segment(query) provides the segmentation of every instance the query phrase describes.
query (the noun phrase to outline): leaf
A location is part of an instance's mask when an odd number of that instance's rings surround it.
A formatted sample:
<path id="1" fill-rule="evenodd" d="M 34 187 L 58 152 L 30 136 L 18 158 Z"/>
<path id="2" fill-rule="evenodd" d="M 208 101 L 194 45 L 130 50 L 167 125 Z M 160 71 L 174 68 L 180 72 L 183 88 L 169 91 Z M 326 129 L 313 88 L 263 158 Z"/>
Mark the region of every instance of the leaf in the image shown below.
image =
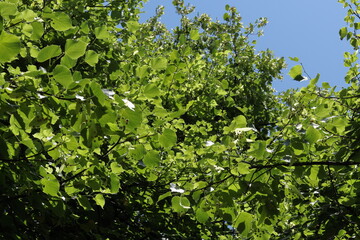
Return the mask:
<path id="1" fill-rule="evenodd" d="M 171 192 L 166 192 L 166 193 L 159 196 L 157 202 L 158 202 L 168 197 L 172 196 Z"/>
<path id="2" fill-rule="evenodd" d="M 110 190 L 112 194 L 115 194 L 119 192 L 120 185 L 120 181 L 117 175 L 113 173 L 111 173 L 110 176 Z"/>
<path id="3" fill-rule="evenodd" d="M 65 54 L 69 56 L 71 58 L 75 60 L 84 55 L 88 44 L 86 42 L 79 40 L 75 40 L 69 39 L 66 41 L 65 48 Z"/>
<path id="4" fill-rule="evenodd" d="M 195 30 L 191 30 L 190 33 L 190 37 L 191 39 L 196 41 L 197 40 L 200 38 L 200 35 L 198 30 L 197 29 Z"/>
<path id="5" fill-rule="evenodd" d="M 68 30 L 73 27 L 72 24 L 72 22 L 70 18 L 66 13 L 62 12 L 55 12 L 51 14 L 50 15 L 51 21 L 52 19 L 51 25 L 55 30 L 60 31 L 64 31 Z"/>
<path id="6" fill-rule="evenodd" d="M 92 207 L 89 201 L 86 196 L 80 195 L 77 198 L 77 199 L 80 205 L 81 206 L 85 209 L 83 210 L 87 210 L 88 211 L 92 209 Z"/>
<path id="7" fill-rule="evenodd" d="M 93 95 L 93 97 L 95 97 L 101 105 L 104 105 L 106 97 L 106 96 L 102 90 L 99 84 L 94 81 L 90 83 L 90 88 Z"/>
<path id="8" fill-rule="evenodd" d="M 110 37 L 108 36 L 110 36 L 106 26 L 102 26 L 100 27 L 96 27 L 94 32 L 97 39 L 106 39 Z"/>
<path id="9" fill-rule="evenodd" d="M 240 162 L 238 163 L 238 167 L 237 169 L 240 174 L 246 174 L 250 173 L 250 165 L 246 163 Z"/>
<path id="10" fill-rule="evenodd" d="M 149 67 L 146 65 L 142 65 L 144 66 L 138 67 L 136 69 L 136 76 L 140 78 L 141 79 L 147 76 L 148 75 L 148 71 Z"/>
<path id="11" fill-rule="evenodd" d="M 143 161 L 146 166 L 151 168 L 156 167 L 159 165 L 160 161 L 160 157 L 158 152 L 154 150 L 150 150 L 152 151 L 148 151 L 144 157 Z"/>
<path id="12" fill-rule="evenodd" d="M 125 108 L 123 112 L 123 116 L 127 121 L 127 123 L 126 127 L 130 130 L 134 130 L 139 127 L 141 126 L 142 118 L 142 114 L 141 110 L 133 110 L 129 108 Z"/>
<path id="13" fill-rule="evenodd" d="M 152 98 L 161 96 L 160 95 L 160 91 L 156 85 L 156 84 L 151 83 L 153 84 L 150 84 L 146 85 L 144 91 L 144 95 L 148 98 Z"/>
<path id="14" fill-rule="evenodd" d="M 137 31 L 140 27 L 140 24 L 136 21 L 128 21 L 126 24 L 128 31 L 133 32 L 133 33 Z"/>
<path id="15" fill-rule="evenodd" d="M 14 59 L 20 52 L 21 45 L 20 44 L 20 39 L 16 36 L 9 34 L 5 31 L 2 31 L 2 32 L 0 36 L 0 63 L 3 63 L 8 62 Z"/>
<path id="16" fill-rule="evenodd" d="M 85 58 L 85 62 L 89 64 L 89 65 L 94 67 L 98 62 L 99 60 L 99 54 L 98 54 L 94 51 L 92 50 L 90 50 L 86 52 Z"/>
<path id="17" fill-rule="evenodd" d="M 60 185 L 57 179 L 52 175 L 48 175 L 50 176 L 41 179 L 41 183 L 43 186 L 43 192 L 52 196 L 58 196 L 59 188 L 60 190 Z"/>
<path id="18" fill-rule="evenodd" d="M 299 58 L 295 57 L 289 57 L 290 60 L 297 62 L 299 61 Z"/>
<path id="19" fill-rule="evenodd" d="M 247 236 L 249 233 L 252 227 L 253 215 L 250 214 L 246 212 L 241 212 L 238 217 L 238 219 L 236 222 L 236 227 L 239 232 L 243 236 Z"/>
<path id="20" fill-rule="evenodd" d="M 248 153 L 252 156 L 253 156 L 258 159 L 262 159 L 263 158 L 265 153 L 266 153 L 266 142 L 264 141 L 257 141 L 253 143 L 252 142 L 250 149 L 249 148 Z"/>
<path id="21" fill-rule="evenodd" d="M 321 132 L 320 134 L 319 130 L 315 129 L 314 127 L 310 126 L 306 131 L 305 138 L 310 144 L 314 143 L 319 139 L 321 138 Z"/>
<path id="22" fill-rule="evenodd" d="M 62 51 L 61 52 L 61 48 L 57 45 L 49 45 L 39 51 L 37 58 L 38 63 L 39 62 L 43 62 L 48 60 L 54 57 L 56 57 L 60 55 Z"/>
<path id="23" fill-rule="evenodd" d="M 38 22 L 32 22 L 31 25 L 33 29 L 31 37 L 31 40 L 39 40 L 42 36 L 44 32 L 45 31 L 42 23 Z"/>
<path id="24" fill-rule="evenodd" d="M 120 166 L 117 162 L 113 162 L 110 164 L 111 170 L 114 174 L 119 174 L 123 172 L 124 170 L 121 165 Z"/>
<path id="25" fill-rule="evenodd" d="M 168 63 L 166 58 L 160 57 L 158 57 L 154 59 L 151 62 L 151 67 L 155 70 L 162 70 L 166 68 L 167 67 L 167 63 Z"/>
<path id="26" fill-rule="evenodd" d="M 196 210 L 196 219 L 201 223 L 205 223 L 209 218 L 209 216 L 207 212 L 200 208 Z"/>
<path id="27" fill-rule="evenodd" d="M 162 147 L 166 148 L 170 148 L 176 144 L 177 140 L 177 136 L 175 132 L 170 129 L 165 129 L 161 135 L 159 137 L 159 142 Z"/>
<path id="28" fill-rule="evenodd" d="M 54 70 L 53 72 L 53 76 L 55 80 L 66 88 L 68 88 L 73 82 L 73 77 L 70 70 L 66 67 L 62 65 L 57 65 Z"/>
<path id="29" fill-rule="evenodd" d="M 302 81 L 307 79 L 307 78 L 302 76 L 302 67 L 301 65 L 297 65 L 293 67 L 292 67 L 289 72 L 289 74 L 294 80 L 298 81 Z"/>
<path id="30" fill-rule="evenodd" d="M 188 199 L 186 197 L 174 196 L 171 201 L 172 205 L 172 209 L 176 212 L 186 212 L 190 207 L 190 203 Z"/>
<path id="31" fill-rule="evenodd" d="M 344 27 L 340 29 L 339 32 L 340 38 L 341 40 L 345 38 L 348 32 L 347 27 Z"/>
<path id="32" fill-rule="evenodd" d="M 17 11 L 17 7 L 16 4 L 7 2 L 0 2 L 0 14 L 1 16 L 6 18 L 7 17 L 11 15 L 15 15 Z"/>
<path id="33" fill-rule="evenodd" d="M 105 204 L 105 200 L 102 194 L 96 194 L 96 196 L 94 198 L 95 201 L 97 205 L 98 205 L 102 208 L 103 208 Z"/>

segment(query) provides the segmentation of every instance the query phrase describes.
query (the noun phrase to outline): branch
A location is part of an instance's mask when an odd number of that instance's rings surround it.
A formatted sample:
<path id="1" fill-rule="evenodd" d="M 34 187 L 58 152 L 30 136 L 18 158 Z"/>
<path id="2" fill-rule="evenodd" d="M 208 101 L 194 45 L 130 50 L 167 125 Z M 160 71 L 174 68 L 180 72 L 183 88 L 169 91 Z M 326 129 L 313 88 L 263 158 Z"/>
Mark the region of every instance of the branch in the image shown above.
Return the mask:
<path id="1" fill-rule="evenodd" d="M 62 144 L 57 144 L 56 146 L 47 150 L 44 150 L 38 153 L 36 153 L 30 156 L 16 159 L 12 159 L 0 158 L 0 161 L 3 162 L 12 162 L 29 161 L 50 161 L 54 159 L 36 159 L 36 158 L 36 157 L 41 155 L 42 154 L 49 152 L 55 149 L 61 145 Z M 31 158 L 35 158 L 35 159 L 30 159 Z"/>
<path id="2" fill-rule="evenodd" d="M 338 162 L 328 161 L 326 162 L 319 161 L 315 162 L 305 162 L 285 163 L 280 163 L 268 165 L 252 165 L 248 168 L 253 169 L 265 169 L 283 167 L 304 166 L 317 166 L 315 165 L 322 166 L 347 166 L 360 165 L 360 162 Z"/>

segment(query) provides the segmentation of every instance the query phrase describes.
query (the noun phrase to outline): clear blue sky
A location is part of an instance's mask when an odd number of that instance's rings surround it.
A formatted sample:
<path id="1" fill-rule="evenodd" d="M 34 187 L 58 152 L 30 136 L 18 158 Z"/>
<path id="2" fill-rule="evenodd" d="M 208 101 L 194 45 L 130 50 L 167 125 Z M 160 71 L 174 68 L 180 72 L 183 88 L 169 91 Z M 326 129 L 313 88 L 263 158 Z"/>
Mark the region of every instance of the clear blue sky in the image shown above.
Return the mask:
<path id="1" fill-rule="evenodd" d="M 268 17 L 269 23 L 264 29 L 264 36 L 257 40 L 256 50 L 262 50 L 269 49 L 273 51 L 275 56 L 287 58 L 288 68 L 284 72 L 284 79 L 275 81 L 273 85 L 276 90 L 281 91 L 290 88 L 295 88 L 306 86 L 309 81 L 299 82 L 292 80 L 287 74 L 289 69 L 293 66 L 297 64 L 289 60 L 288 57 L 298 57 L 303 64 L 307 72 L 311 77 L 315 77 L 318 72 L 321 76 L 319 81 L 324 82 L 328 82 L 333 86 L 339 86 L 339 88 L 346 86 L 344 79 L 345 74 L 347 70 L 343 65 L 343 53 L 346 51 L 352 51 L 348 43 L 339 39 L 338 30 L 345 25 L 343 19 L 346 14 L 346 10 L 335 0 L 186 0 L 185 2 L 196 6 L 195 13 L 208 13 L 213 20 L 218 20 L 222 21 L 222 16 L 225 11 L 225 5 L 228 4 L 237 8 L 243 18 L 244 23 L 254 22 L 257 18 L 264 17 Z M 142 21 L 154 15 L 156 7 L 159 5 L 165 6 L 165 14 L 161 20 L 169 29 L 179 24 L 179 19 L 172 4 L 172 0 L 149 0 L 145 5 L 142 16 Z"/>

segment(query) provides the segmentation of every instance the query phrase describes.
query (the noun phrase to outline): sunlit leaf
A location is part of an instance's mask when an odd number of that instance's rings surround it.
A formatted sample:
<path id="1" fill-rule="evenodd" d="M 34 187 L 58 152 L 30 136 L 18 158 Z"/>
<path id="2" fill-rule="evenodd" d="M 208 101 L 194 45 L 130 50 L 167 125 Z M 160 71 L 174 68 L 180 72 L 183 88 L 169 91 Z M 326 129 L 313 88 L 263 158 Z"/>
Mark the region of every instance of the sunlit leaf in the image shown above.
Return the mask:
<path id="1" fill-rule="evenodd" d="M 156 167 L 159 165 L 160 161 L 159 153 L 157 151 L 151 150 L 153 151 L 148 151 L 144 157 L 143 161 L 146 166 L 151 168 Z"/>
<path id="2" fill-rule="evenodd" d="M 196 218 L 200 223 L 204 223 L 208 221 L 207 220 L 209 219 L 209 216 L 207 212 L 200 208 L 196 210 Z"/>
<path id="3" fill-rule="evenodd" d="M 166 148 L 169 148 L 175 145 L 177 141 L 177 136 L 175 132 L 173 130 L 169 129 L 165 129 L 161 135 L 159 137 L 159 142 L 161 145 L 162 146 Z"/>
<path id="4" fill-rule="evenodd" d="M 52 196 L 58 196 L 59 191 L 60 187 L 60 185 L 57 179 L 53 176 L 51 178 L 51 176 L 49 177 L 43 178 L 42 177 L 41 182 L 43 186 L 43 192 Z"/>
<path id="5" fill-rule="evenodd" d="M 20 52 L 20 39 L 17 37 L 11 34 L 9 34 L 5 31 L 2 31 L 0 35 L 0 63 L 3 63 L 8 62 L 14 59 Z"/>
<path id="6" fill-rule="evenodd" d="M 49 45 L 51 46 L 47 46 L 39 51 L 37 58 L 37 59 L 39 62 L 43 62 L 55 57 L 59 56 L 61 53 L 61 48 L 57 45 Z"/>
<path id="7" fill-rule="evenodd" d="M 75 40 L 69 39 L 66 41 L 65 48 L 65 54 L 69 56 L 69 57 L 73 59 L 77 59 L 85 54 L 87 43 L 84 42 L 80 40 Z"/>
<path id="8" fill-rule="evenodd" d="M 66 67 L 62 65 L 57 65 L 54 70 L 53 72 L 53 76 L 55 80 L 66 88 L 68 88 L 73 81 L 73 77 L 71 71 Z"/>
<path id="9" fill-rule="evenodd" d="M 102 208 L 104 208 L 105 202 L 105 200 L 102 194 L 96 194 L 94 198 L 95 201 L 97 205 L 98 205 Z"/>

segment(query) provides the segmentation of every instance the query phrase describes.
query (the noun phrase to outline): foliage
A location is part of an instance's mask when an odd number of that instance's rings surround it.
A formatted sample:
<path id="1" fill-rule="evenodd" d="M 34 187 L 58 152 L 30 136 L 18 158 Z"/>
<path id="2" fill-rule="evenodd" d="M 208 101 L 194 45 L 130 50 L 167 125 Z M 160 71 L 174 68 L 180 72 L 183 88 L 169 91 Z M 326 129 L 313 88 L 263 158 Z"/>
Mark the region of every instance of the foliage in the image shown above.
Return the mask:
<path id="1" fill-rule="evenodd" d="M 324 82 L 322 89 L 316 86 L 319 75 L 305 88 L 276 95 L 271 87 L 272 80 L 281 77 L 280 72 L 285 65 L 283 58 L 274 58 L 270 51 L 256 53 L 253 38 L 266 23 L 266 19 L 260 19 L 254 24 L 243 26 L 240 15 L 235 8 L 227 6 L 223 22 L 214 22 L 205 14 L 190 19 L 189 15 L 194 9 L 180 0 L 172 1 L 181 19 L 181 25 L 170 32 L 158 21 L 164 10 L 160 6 L 155 16 L 144 23 L 138 22 L 142 0 L 123 1 L 115 0 L 48 1 L 6 0 L 0 3 L 0 134 L 0 187 L 0 205 L 4 213 L 0 217 L 0 237 L 7 239 L 189 239 L 280 239 L 291 237 L 295 239 L 344 238 L 359 237 L 358 201 L 360 188 L 357 167 L 359 163 L 359 116 L 357 52 L 345 54 L 345 65 L 350 68 L 345 80 L 351 85 L 339 92 Z M 359 9 L 357 1 L 343 4 L 351 9 L 346 20 L 350 26 L 340 32 L 341 39 L 346 37 L 356 50 L 358 46 L 356 31 L 350 34 L 348 29 L 357 29 L 356 20 Z M 302 77 L 302 67 L 297 67 L 290 72 L 295 77 Z"/>

